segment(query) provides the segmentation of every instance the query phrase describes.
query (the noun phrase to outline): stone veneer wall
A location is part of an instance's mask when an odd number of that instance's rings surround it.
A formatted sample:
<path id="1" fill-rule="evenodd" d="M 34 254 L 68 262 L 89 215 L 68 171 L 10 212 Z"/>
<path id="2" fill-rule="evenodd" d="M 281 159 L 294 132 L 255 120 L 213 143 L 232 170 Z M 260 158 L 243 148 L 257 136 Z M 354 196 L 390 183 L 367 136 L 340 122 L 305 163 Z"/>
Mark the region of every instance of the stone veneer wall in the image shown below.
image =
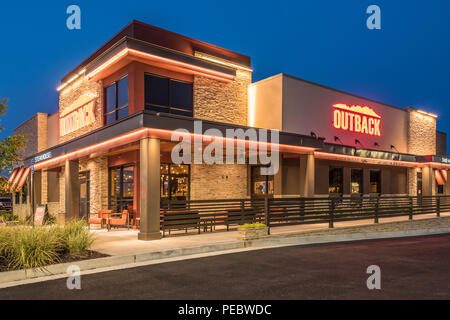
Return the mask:
<path id="1" fill-rule="evenodd" d="M 201 119 L 247 126 L 248 122 L 248 89 L 251 82 L 251 72 L 237 68 L 235 80 L 229 83 L 226 83 L 200 76 L 194 76 L 194 82 L 193 86 L 194 94 L 194 117 Z M 221 165 L 191 164 L 191 192 L 190 196 L 192 200 L 218 199 L 247 198 L 247 165 Z M 196 51 L 195 56 L 200 57 L 209 55 Z M 225 59 L 213 58 L 228 63 Z"/>
<path id="2" fill-rule="evenodd" d="M 91 159 L 87 159 L 80 161 L 80 171 L 90 171 L 90 215 L 96 215 L 100 209 L 107 209 L 108 205 L 108 160 L 106 156 L 102 156 Z"/>
<path id="3" fill-rule="evenodd" d="M 241 69 L 237 69 L 235 80 L 229 83 L 222 82 L 217 80 L 210 79 L 202 76 L 194 76 L 194 117 L 207 120 L 229 123 L 237 124 L 246 126 L 248 124 L 247 120 L 248 116 L 248 89 L 251 82 L 252 73 Z M 195 57 L 209 56 L 200 52 L 196 52 Z M 215 59 L 227 62 L 226 60 L 221 59 L 214 57 Z"/>
<path id="4" fill-rule="evenodd" d="M 436 118 L 418 112 L 411 108 L 407 110 L 409 119 L 408 124 L 408 153 L 416 155 L 436 155 Z"/>
<path id="5" fill-rule="evenodd" d="M 408 195 L 412 196 L 416 196 L 417 194 L 417 175 L 418 169 L 416 168 L 408 168 L 407 171 L 407 177 L 408 189 L 407 191 Z"/>
<path id="6" fill-rule="evenodd" d="M 191 200 L 225 199 L 243 198 L 247 198 L 247 173 L 248 175 L 247 165 L 229 165 L 225 164 L 221 165 L 193 164 L 191 166 L 191 179 L 190 177 L 191 192 L 190 196 Z"/>
<path id="7" fill-rule="evenodd" d="M 59 143 L 65 142 L 89 132 L 95 129 L 102 127 L 104 122 L 103 117 L 103 95 L 102 82 L 100 81 L 96 82 L 90 81 L 84 76 L 80 76 L 77 80 L 60 91 L 59 100 L 59 111 L 62 112 L 66 108 L 71 106 L 78 98 L 84 94 L 89 94 L 96 95 L 95 118 L 95 122 L 67 135 L 59 137 Z"/>

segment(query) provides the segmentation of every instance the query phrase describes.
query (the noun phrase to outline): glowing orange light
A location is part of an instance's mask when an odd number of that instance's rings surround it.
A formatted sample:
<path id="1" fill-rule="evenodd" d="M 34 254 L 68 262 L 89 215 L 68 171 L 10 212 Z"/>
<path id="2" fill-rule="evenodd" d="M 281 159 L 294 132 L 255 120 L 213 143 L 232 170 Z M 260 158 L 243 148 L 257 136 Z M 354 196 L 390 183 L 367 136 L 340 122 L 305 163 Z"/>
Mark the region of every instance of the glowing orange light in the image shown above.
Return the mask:
<path id="1" fill-rule="evenodd" d="M 216 80 L 227 82 L 231 82 L 235 76 L 224 73 L 206 68 L 163 57 L 128 48 L 125 48 L 117 54 L 95 69 L 87 75 L 88 79 L 91 79 L 103 70 L 119 60 L 129 54 L 132 55 L 160 62 L 162 62 L 188 70 L 192 73 L 195 74 L 215 79 Z"/>
<path id="2" fill-rule="evenodd" d="M 89 155 L 93 152 L 98 152 L 106 150 L 139 140 L 147 137 L 158 138 L 170 141 L 174 131 L 170 130 L 150 128 L 143 128 L 102 142 L 50 159 L 38 163 L 34 165 L 35 170 L 37 170 L 62 163 L 67 160 L 77 159 Z M 246 140 L 223 137 L 214 136 L 191 133 L 177 132 L 178 136 L 187 136 L 191 138 L 199 138 L 203 142 L 216 141 L 220 141 L 224 142 L 229 141 L 244 143 L 245 147 L 251 149 L 262 148 L 266 148 L 266 150 L 271 150 L 275 147 L 278 147 L 279 151 L 298 153 L 310 153 L 314 152 L 315 148 L 288 145 L 265 142 L 255 142 Z"/>
<path id="3" fill-rule="evenodd" d="M 349 106 L 345 104 L 336 104 L 332 106 L 337 110 L 334 110 L 333 115 L 333 127 L 337 129 L 369 135 L 376 136 L 381 136 L 381 132 L 380 128 L 381 122 L 381 117 L 372 109 L 368 107 L 362 107 L 357 105 Z"/>

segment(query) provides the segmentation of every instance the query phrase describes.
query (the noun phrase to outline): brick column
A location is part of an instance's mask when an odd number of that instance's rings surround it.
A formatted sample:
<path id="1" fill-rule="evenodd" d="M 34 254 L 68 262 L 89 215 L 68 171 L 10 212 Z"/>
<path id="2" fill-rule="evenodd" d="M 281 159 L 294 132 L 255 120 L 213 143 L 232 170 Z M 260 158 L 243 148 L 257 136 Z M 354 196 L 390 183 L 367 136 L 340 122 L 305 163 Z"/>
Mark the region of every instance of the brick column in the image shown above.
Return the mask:
<path id="1" fill-rule="evenodd" d="M 140 231 L 138 235 L 138 240 L 153 240 L 161 238 L 160 227 L 160 140 L 156 138 L 145 138 L 140 141 L 140 182 Z"/>
<path id="2" fill-rule="evenodd" d="M 32 184 L 33 200 L 31 204 L 31 208 L 33 215 L 36 208 L 39 204 L 42 204 L 42 172 L 40 171 L 35 171 L 33 174 Z"/>
<path id="3" fill-rule="evenodd" d="M 301 155 L 300 158 L 300 197 L 313 197 L 315 193 L 315 159 L 313 154 L 309 154 L 307 155 Z"/>
<path id="4" fill-rule="evenodd" d="M 79 207 L 80 197 L 79 174 L 79 165 L 78 160 L 74 161 L 66 160 L 64 173 L 65 175 L 65 222 L 74 219 L 79 219 Z"/>

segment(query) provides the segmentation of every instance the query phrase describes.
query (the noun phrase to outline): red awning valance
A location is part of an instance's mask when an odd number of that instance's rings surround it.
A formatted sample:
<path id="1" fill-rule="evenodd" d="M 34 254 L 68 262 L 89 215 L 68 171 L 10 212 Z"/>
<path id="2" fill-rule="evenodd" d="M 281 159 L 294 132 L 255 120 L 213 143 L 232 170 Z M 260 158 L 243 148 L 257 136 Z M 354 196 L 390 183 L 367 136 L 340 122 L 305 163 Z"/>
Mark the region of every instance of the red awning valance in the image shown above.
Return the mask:
<path id="1" fill-rule="evenodd" d="M 24 169 L 20 178 L 19 179 L 17 186 L 15 190 L 16 192 L 20 190 L 22 188 L 26 181 L 31 170 L 31 169 L 32 168 L 28 167 Z"/>

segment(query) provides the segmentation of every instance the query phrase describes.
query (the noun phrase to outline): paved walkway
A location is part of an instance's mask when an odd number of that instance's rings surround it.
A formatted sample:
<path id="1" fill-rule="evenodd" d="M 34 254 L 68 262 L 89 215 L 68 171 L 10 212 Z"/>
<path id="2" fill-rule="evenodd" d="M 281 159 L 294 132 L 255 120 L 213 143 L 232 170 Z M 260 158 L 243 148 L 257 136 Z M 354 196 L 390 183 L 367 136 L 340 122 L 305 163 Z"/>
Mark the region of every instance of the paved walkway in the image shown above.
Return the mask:
<path id="1" fill-rule="evenodd" d="M 199 246 L 222 243 L 232 242 L 237 240 L 238 233 L 235 229 L 230 231 L 203 232 L 199 235 L 193 229 L 187 234 L 180 232 L 164 238 L 160 240 L 150 241 L 143 241 L 137 240 L 138 230 L 113 230 L 108 232 L 103 230 L 92 230 L 96 239 L 92 247 L 93 250 L 114 256 L 119 255 L 135 254 L 173 249 Z M 440 218 L 436 218 L 435 214 L 429 215 L 415 216 L 413 221 L 409 221 L 407 217 L 403 217 L 387 218 L 381 219 L 379 224 L 373 224 L 374 219 L 342 222 L 335 223 L 335 229 L 328 229 L 328 223 L 278 227 L 271 228 L 271 236 L 287 236 L 297 234 L 307 235 L 320 234 L 352 233 L 357 232 L 384 231 L 439 228 L 450 227 L 450 213 L 443 213 Z"/>

